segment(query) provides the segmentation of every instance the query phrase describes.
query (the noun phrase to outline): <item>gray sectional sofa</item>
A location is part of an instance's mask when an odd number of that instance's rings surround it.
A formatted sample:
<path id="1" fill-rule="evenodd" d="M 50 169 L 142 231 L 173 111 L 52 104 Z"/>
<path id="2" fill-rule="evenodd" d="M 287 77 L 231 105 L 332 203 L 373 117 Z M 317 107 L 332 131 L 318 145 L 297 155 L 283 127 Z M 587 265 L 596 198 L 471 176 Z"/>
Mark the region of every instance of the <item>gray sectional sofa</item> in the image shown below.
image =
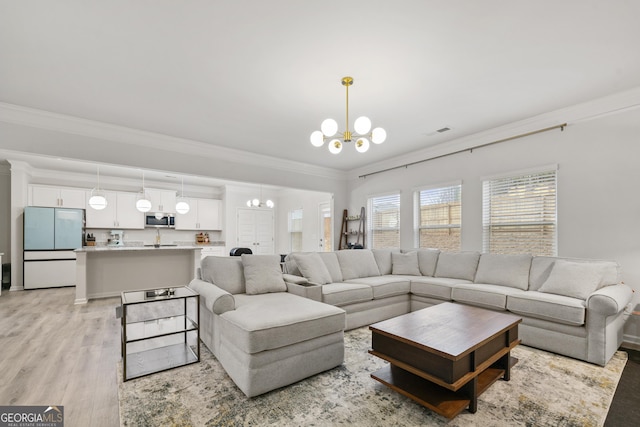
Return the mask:
<path id="1" fill-rule="evenodd" d="M 292 253 L 287 256 L 282 274 L 278 256 L 246 255 L 239 257 L 208 257 L 202 260 L 200 278 L 192 281 L 189 286 L 201 294 L 200 330 L 202 339 L 241 390 L 250 397 L 287 385 L 341 364 L 344 358 L 343 331 L 352 329 L 447 301 L 478 306 L 493 310 L 508 311 L 522 317 L 519 334 L 524 344 L 604 366 L 622 342 L 622 332 L 632 294 L 631 288 L 620 282 L 619 266 L 616 262 L 516 255 L 481 254 L 477 252 L 450 253 L 423 249 L 419 250 L 348 250 L 324 253 Z"/>
<path id="2" fill-rule="evenodd" d="M 481 254 L 477 252 L 452 253 L 426 249 L 416 250 L 350 250 L 325 253 L 293 253 L 287 256 L 285 265 L 290 292 L 340 307 L 347 312 L 347 330 L 444 302 L 454 302 L 482 307 L 493 310 L 508 311 L 523 318 L 518 331 L 524 344 L 604 366 L 622 343 L 623 327 L 628 315 L 627 307 L 632 297 L 632 289 L 621 282 L 618 262 L 518 255 Z"/>

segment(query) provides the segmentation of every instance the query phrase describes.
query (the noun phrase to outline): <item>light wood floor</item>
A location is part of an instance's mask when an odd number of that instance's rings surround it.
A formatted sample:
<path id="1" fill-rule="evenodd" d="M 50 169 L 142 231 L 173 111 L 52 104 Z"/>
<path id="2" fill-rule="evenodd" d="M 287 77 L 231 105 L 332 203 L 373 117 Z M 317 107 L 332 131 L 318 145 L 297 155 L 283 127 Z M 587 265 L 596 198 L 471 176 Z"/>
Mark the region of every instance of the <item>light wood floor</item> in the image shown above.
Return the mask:
<path id="1" fill-rule="evenodd" d="M 65 426 L 93 426 L 104 427 L 119 426 L 119 416 L 117 390 L 116 364 L 120 359 L 120 335 L 119 322 L 115 315 L 115 307 L 120 303 L 119 298 L 94 300 L 84 305 L 74 305 L 75 287 L 11 292 L 4 290 L 0 296 L 0 405 L 64 405 Z"/>

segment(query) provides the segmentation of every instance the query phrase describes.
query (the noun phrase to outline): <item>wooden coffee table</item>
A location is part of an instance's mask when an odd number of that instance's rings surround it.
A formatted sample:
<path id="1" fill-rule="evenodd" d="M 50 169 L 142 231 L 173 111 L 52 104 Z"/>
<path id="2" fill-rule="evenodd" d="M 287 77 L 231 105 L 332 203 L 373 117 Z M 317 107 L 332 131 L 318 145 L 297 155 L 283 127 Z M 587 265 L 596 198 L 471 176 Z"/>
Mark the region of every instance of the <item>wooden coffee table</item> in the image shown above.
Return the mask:
<path id="1" fill-rule="evenodd" d="M 492 384 L 501 377 L 508 381 L 510 377 L 510 369 L 518 360 L 510 356 L 510 351 L 521 342 L 518 338 L 518 324 L 523 320 L 515 315 L 452 303 L 443 303 L 371 325 L 372 337 L 372 349 L 370 353 L 391 363 L 370 376 L 396 391 L 446 417 L 451 419 L 467 408 L 474 414 L 477 409 L 477 398 Z"/>

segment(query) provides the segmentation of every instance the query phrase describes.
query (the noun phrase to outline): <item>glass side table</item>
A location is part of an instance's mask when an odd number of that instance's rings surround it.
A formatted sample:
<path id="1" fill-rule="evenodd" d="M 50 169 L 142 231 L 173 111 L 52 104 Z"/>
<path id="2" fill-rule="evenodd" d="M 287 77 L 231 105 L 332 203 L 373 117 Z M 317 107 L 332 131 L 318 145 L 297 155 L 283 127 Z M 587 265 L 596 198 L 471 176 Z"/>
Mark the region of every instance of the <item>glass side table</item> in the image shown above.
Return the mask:
<path id="1" fill-rule="evenodd" d="M 199 305 L 199 294 L 188 287 L 179 287 L 122 292 L 120 312 L 121 318 L 121 353 L 123 360 L 123 381 L 190 364 L 200 362 Z"/>

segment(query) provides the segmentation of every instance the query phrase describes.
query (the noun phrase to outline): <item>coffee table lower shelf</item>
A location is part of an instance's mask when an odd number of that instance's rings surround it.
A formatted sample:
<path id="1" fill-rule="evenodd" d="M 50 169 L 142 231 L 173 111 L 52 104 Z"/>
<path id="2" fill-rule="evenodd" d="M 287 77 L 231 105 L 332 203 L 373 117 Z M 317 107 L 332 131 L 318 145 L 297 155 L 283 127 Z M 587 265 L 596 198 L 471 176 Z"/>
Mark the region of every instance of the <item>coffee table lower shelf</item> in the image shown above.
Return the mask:
<path id="1" fill-rule="evenodd" d="M 409 398 L 447 418 L 452 419 L 470 405 L 471 397 L 462 390 L 456 392 L 431 382 L 419 376 L 391 364 L 390 364 L 371 374 L 371 377 L 397 392 Z M 476 397 L 480 395 L 485 391 L 496 381 L 504 376 L 506 369 L 490 367 L 477 376 L 477 388 Z M 516 364 L 518 360 L 510 356 L 510 367 Z"/>

